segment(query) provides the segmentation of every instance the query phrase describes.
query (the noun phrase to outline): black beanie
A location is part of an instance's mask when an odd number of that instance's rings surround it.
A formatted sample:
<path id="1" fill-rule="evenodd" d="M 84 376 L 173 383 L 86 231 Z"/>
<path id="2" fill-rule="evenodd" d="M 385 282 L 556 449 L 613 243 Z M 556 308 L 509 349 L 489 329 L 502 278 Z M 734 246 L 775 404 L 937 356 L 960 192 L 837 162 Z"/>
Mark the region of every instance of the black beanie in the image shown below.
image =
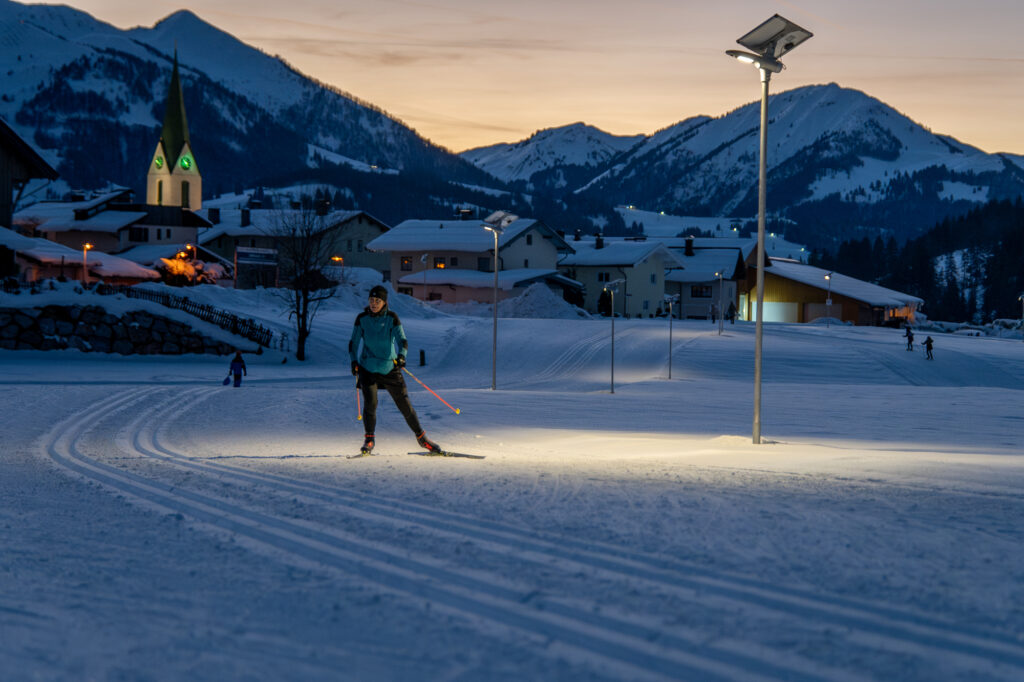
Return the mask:
<path id="1" fill-rule="evenodd" d="M 369 291 L 369 296 L 378 298 L 387 303 L 388 297 L 388 292 L 386 288 L 381 285 L 376 285 Z"/>

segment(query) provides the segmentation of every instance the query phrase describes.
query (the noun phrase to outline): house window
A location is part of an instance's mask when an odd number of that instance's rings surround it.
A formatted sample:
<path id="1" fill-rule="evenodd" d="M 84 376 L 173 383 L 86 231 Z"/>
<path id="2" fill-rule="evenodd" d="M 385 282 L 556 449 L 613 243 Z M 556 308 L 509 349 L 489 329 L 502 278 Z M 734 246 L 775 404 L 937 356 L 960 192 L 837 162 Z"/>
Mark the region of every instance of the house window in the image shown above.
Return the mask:
<path id="1" fill-rule="evenodd" d="M 523 264 L 523 268 L 529 268 L 529 261 L 528 259 L 524 259 Z"/>
<path id="2" fill-rule="evenodd" d="M 250 247 L 255 247 L 256 245 L 256 240 L 253 238 L 251 238 L 250 241 Z"/>
<path id="3" fill-rule="evenodd" d="M 490 259 L 485 257 L 478 257 L 477 270 L 483 272 L 489 272 L 491 269 L 490 263 Z"/>
<path id="4" fill-rule="evenodd" d="M 451 267 L 453 267 L 453 268 L 458 266 L 458 258 L 456 257 L 450 257 L 450 258 L 449 262 Z"/>
<path id="5" fill-rule="evenodd" d="M 437 301 L 442 299 L 442 297 L 441 293 L 435 292 L 430 292 L 427 299 L 429 301 Z"/>
<path id="6" fill-rule="evenodd" d="M 533 237 L 532 233 L 526 235 L 526 243 L 528 246 L 533 244 Z"/>
<path id="7" fill-rule="evenodd" d="M 129 241 L 134 242 L 148 242 L 148 230 L 144 227 L 129 227 Z"/>
<path id="8" fill-rule="evenodd" d="M 363 240 L 358 240 L 357 245 L 357 250 L 362 253 L 364 249 Z"/>
<path id="9" fill-rule="evenodd" d="M 642 309 L 645 311 L 649 311 L 649 303 L 648 299 L 643 301 Z"/>
<path id="10" fill-rule="evenodd" d="M 158 180 L 157 187 L 157 204 L 162 206 L 163 202 L 163 182 Z"/>
<path id="11" fill-rule="evenodd" d="M 691 298 L 712 298 L 712 286 L 708 285 L 693 285 L 691 288 Z"/>
<path id="12" fill-rule="evenodd" d="M 347 243 L 347 248 L 346 250 L 351 252 L 353 248 L 353 240 L 348 238 Z"/>
<path id="13" fill-rule="evenodd" d="M 397 293 L 412 296 L 413 294 L 413 287 L 398 287 Z"/>
<path id="14" fill-rule="evenodd" d="M 597 275 L 597 281 L 600 283 L 605 283 L 610 282 L 610 273 L 606 272 L 598 272 Z"/>
<path id="15" fill-rule="evenodd" d="M 657 284 L 657 277 L 656 273 L 652 273 L 650 277 L 650 280 L 651 284 Z"/>
<path id="16" fill-rule="evenodd" d="M 181 207 L 186 209 L 190 208 L 190 183 L 187 181 L 183 181 L 181 185 Z"/>
<path id="17" fill-rule="evenodd" d="M 400 258 L 400 271 L 412 271 L 412 258 L 410 257 L 404 256 Z M 351 248 L 351 240 L 349 243 Z"/>
<path id="18" fill-rule="evenodd" d="M 434 260 L 433 267 L 436 269 L 444 269 L 446 266 L 445 257 L 435 257 Z"/>

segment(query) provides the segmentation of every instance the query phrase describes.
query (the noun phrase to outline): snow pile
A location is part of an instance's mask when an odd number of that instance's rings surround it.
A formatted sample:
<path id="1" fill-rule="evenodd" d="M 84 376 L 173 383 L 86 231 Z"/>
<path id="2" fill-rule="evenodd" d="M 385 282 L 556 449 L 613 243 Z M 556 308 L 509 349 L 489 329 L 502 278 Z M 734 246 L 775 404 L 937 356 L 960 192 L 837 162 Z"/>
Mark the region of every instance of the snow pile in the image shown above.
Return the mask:
<path id="1" fill-rule="evenodd" d="M 529 286 L 521 293 L 498 303 L 498 315 L 502 318 L 567 319 L 590 319 L 591 315 L 584 310 L 569 303 L 543 283 L 538 282 Z M 449 315 L 469 317 L 489 317 L 493 315 L 493 309 L 491 303 L 471 302 L 454 303 L 432 302 L 431 306 Z"/>

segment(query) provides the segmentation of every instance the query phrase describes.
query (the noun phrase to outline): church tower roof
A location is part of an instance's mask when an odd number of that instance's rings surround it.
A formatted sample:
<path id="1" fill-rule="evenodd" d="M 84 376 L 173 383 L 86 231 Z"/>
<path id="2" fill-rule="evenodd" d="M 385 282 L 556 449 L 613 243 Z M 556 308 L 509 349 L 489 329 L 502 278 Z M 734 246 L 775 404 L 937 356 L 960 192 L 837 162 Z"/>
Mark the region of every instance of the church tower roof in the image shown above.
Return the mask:
<path id="1" fill-rule="evenodd" d="M 174 168 L 186 142 L 190 144 L 188 127 L 179 73 L 177 52 L 175 49 L 173 70 L 168 91 L 165 114 L 161 136 L 161 141 L 169 168 Z"/>

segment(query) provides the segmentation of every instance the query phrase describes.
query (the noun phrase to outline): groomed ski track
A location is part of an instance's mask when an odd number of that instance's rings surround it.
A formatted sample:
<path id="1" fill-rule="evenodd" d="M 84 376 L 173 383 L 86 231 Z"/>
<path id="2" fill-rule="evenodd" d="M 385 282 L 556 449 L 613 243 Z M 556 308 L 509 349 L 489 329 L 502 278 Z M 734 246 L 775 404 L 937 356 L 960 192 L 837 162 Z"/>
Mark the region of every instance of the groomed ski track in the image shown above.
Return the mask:
<path id="1" fill-rule="evenodd" d="M 714 572 L 684 560 L 473 517 L 428 505 L 190 456 L 175 445 L 174 431 L 219 391 L 203 387 L 190 389 L 152 387 L 130 389 L 68 417 L 46 436 L 41 449 L 59 468 L 102 485 L 142 505 L 189 518 L 197 527 L 228 535 L 256 551 L 319 571 L 357 576 L 384 590 L 473 622 L 498 639 L 511 633 L 534 640 L 546 656 L 571 659 L 624 679 L 777 680 L 855 680 L 875 677 L 763 644 L 753 631 L 756 625 L 795 620 L 841 649 L 865 656 L 892 655 L 941 659 L 950 673 L 1008 680 L 1024 678 L 1024 646 L 1011 635 L 972 628 L 907 608 L 765 583 L 755 577 Z M 672 621 L 673 610 L 681 609 L 724 615 L 736 625 L 734 637 L 710 637 L 702 630 Z M 515 568 L 500 576 L 489 569 L 494 558 Z M 115 450 L 91 448 L 94 440 L 108 441 L 113 433 Z M 653 613 L 648 606 L 659 601 L 671 605 Z M 463 547 L 456 562 L 447 551 L 454 546 Z M 590 584 L 622 587 L 592 592 Z M 449 458 L 435 458 L 436 466 L 451 466 Z M 563 591 L 547 589 L 548 580 L 557 582 Z"/>

